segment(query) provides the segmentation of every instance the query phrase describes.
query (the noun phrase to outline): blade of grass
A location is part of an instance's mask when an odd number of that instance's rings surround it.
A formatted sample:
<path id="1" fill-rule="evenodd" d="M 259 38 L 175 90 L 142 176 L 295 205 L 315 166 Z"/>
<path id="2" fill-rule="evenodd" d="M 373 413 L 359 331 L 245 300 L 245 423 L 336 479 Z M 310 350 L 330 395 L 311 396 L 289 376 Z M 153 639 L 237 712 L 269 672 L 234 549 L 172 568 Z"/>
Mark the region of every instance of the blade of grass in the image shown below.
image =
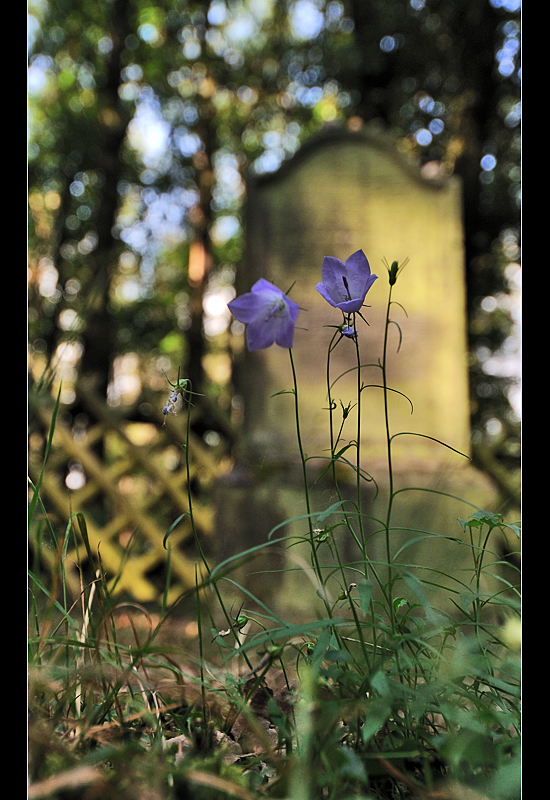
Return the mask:
<path id="1" fill-rule="evenodd" d="M 34 489 L 34 492 L 29 505 L 28 517 L 29 525 L 33 518 L 38 500 L 46 465 L 49 455 L 52 443 L 59 409 L 62 384 L 60 384 L 53 411 L 44 454 L 43 462 L 37 483 Z"/>

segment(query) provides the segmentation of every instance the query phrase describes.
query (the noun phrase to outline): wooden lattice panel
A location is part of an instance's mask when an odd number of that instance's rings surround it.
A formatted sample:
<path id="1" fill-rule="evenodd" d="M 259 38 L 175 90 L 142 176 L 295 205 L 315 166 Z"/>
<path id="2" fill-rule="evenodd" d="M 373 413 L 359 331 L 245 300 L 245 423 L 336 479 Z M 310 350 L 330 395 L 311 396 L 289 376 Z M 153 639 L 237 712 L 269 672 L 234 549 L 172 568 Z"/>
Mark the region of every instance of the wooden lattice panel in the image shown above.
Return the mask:
<path id="1" fill-rule="evenodd" d="M 138 426 L 126 420 L 99 400 L 90 388 L 78 386 L 79 399 L 96 423 L 87 429 L 84 436 L 76 436 L 59 415 L 56 423 L 51 452 L 41 486 L 41 494 L 45 507 L 66 526 L 72 514 L 82 512 L 85 518 L 92 551 L 98 553 L 107 576 L 113 581 L 115 593 L 129 595 L 137 601 L 145 602 L 157 600 L 163 590 L 167 555 L 164 542 L 167 531 L 180 516 L 185 515 L 171 533 L 167 543 L 171 548 L 171 584 L 169 599 L 195 584 L 195 548 L 191 547 L 192 527 L 190 522 L 185 443 L 187 434 L 185 414 L 168 418 L 163 428 L 162 400 L 150 404 L 154 411 L 152 423 Z M 189 475 L 194 494 L 192 508 L 196 531 L 203 541 L 213 531 L 213 512 L 207 501 L 209 488 L 224 469 L 219 453 L 213 452 L 198 437 L 191 435 L 189 442 Z M 31 399 L 33 434 L 46 438 L 51 424 L 53 404 L 48 398 Z M 79 578 L 75 564 L 85 560 L 84 548 L 79 547 L 79 552 L 69 549 L 65 565 L 67 577 L 74 591 L 79 587 Z M 65 484 L 67 465 L 77 462 L 86 480 L 82 487 L 70 491 Z M 37 482 L 42 464 L 30 450 L 29 467 L 31 480 Z M 41 556 L 43 569 L 51 569 L 52 561 L 46 550 Z"/>

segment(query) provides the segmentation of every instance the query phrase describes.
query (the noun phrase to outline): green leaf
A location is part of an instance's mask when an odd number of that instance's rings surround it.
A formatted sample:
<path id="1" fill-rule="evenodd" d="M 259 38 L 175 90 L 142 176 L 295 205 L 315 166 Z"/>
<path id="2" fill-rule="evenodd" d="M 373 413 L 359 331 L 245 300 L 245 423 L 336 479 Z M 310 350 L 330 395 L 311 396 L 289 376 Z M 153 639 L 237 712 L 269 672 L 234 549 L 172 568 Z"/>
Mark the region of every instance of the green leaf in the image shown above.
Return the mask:
<path id="1" fill-rule="evenodd" d="M 521 787 L 522 759 L 521 755 L 516 755 L 508 762 L 498 768 L 490 784 L 490 795 L 501 800 L 511 800 L 521 795 Z"/>
<path id="2" fill-rule="evenodd" d="M 325 628 L 319 637 L 311 658 L 311 665 L 315 675 L 319 670 L 321 663 L 323 660 L 327 651 L 331 635 L 331 632 L 329 628 Z"/>
<path id="3" fill-rule="evenodd" d="M 466 532 L 467 528 L 479 528 L 486 524 L 491 528 L 497 527 L 503 524 L 503 519 L 502 514 L 489 512 L 480 510 L 471 515 L 468 520 L 458 519 L 458 520 L 461 525 L 464 532 Z"/>
<path id="4" fill-rule="evenodd" d="M 373 585 L 372 581 L 368 579 L 362 579 L 358 581 L 357 587 L 359 596 L 361 614 L 362 613 L 365 617 L 368 614 L 372 597 Z"/>
<path id="5" fill-rule="evenodd" d="M 342 758 L 342 764 L 338 768 L 338 774 L 344 777 L 363 783 L 367 783 L 367 775 L 364 764 L 358 755 L 352 750 L 346 747 L 341 747 L 338 749 L 338 753 Z"/>
<path id="6" fill-rule="evenodd" d="M 92 552 L 87 528 L 86 519 L 82 512 L 77 512 L 74 516 L 78 523 L 79 528 L 82 539 L 83 540 L 87 555 L 90 564 L 94 564 L 95 562 Z"/>
<path id="7" fill-rule="evenodd" d="M 513 531 L 518 539 L 522 538 L 521 537 L 521 524 L 519 521 L 515 523 L 508 523 L 507 522 L 506 527 Z"/>
<path id="8" fill-rule="evenodd" d="M 386 722 L 391 713 L 391 706 L 387 701 L 381 698 L 376 698 L 369 703 L 368 710 L 362 732 L 362 738 L 363 744 L 367 744 L 378 732 Z"/>
<path id="9" fill-rule="evenodd" d="M 338 501 L 322 512 L 315 518 L 315 524 L 318 524 L 322 522 L 342 506 L 345 501 Z"/>
<path id="10" fill-rule="evenodd" d="M 166 543 L 169 536 L 179 523 L 189 512 L 185 511 L 171 524 L 163 538 L 163 545 L 164 549 L 167 549 Z"/>
<path id="11" fill-rule="evenodd" d="M 403 575 L 403 580 L 408 587 L 412 590 L 423 607 L 427 609 L 429 605 L 428 600 L 424 592 L 421 581 L 418 580 L 414 575 L 405 573 Z"/>
<path id="12" fill-rule="evenodd" d="M 390 690 L 387 678 L 385 674 L 379 669 L 372 677 L 370 683 L 372 688 L 382 697 L 388 698 L 390 694 Z"/>
<path id="13" fill-rule="evenodd" d="M 325 660 L 335 663 L 353 663 L 354 660 L 352 655 L 348 652 L 340 649 L 328 649 L 325 655 Z"/>
<path id="14" fill-rule="evenodd" d="M 52 444 L 60 403 L 60 399 L 62 387 L 62 382 L 60 384 L 56 400 L 54 406 L 47 439 L 44 454 L 43 461 L 39 477 L 33 492 L 33 495 L 29 505 L 28 514 L 29 523 L 33 518 L 40 494 L 41 486 L 48 458 Z"/>
<path id="15" fill-rule="evenodd" d="M 406 605 L 408 605 L 409 601 L 406 598 L 402 597 L 398 597 L 393 599 L 393 607 L 395 611 L 396 611 Z"/>

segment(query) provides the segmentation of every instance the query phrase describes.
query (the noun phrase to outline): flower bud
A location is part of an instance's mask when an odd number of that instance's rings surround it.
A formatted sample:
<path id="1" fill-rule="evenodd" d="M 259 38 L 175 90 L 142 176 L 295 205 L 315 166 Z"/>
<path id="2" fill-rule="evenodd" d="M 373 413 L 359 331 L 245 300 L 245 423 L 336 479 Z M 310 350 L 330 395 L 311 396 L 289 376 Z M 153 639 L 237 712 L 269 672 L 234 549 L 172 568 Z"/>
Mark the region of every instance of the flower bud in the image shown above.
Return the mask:
<path id="1" fill-rule="evenodd" d="M 390 286 L 395 285 L 399 269 L 398 261 L 394 261 L 391 266 L 389 270 L 389 280 Z"/>

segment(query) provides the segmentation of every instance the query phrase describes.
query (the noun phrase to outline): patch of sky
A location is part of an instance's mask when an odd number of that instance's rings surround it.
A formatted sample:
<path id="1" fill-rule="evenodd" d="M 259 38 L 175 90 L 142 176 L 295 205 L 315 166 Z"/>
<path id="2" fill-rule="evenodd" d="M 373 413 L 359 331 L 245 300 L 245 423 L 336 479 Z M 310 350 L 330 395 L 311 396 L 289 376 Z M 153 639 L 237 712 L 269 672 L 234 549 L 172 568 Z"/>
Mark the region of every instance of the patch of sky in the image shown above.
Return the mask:
<path id="1" fill-rule="evenodd" d="M 176 244 L 186 240 L 186 229 L 185 220 L 187 212 L 199 202 L 199 191 L 181 187 L 177 187 L 168 192 L 159 192 L 151 187 L 145 187 L 140 194 L 141 204 L 135 208 L 133 215 L 119 215 L 120 238 L 135 252 L 149 259 L 147 263 L 154 264 L 155 253 L 167 243 Z"/>
<path id="2" fill-rule="evenodd" d="M 519 10 L 521 6 L 521 0 L 489 0 L 491 6 L 497 9 L 506 11 L 510 12 L 514 12 Z"/>
<path id="3" fill-rule="evenodd" d="M 184 120 L 184 111 L 185 107 L 184 103 L 180 97 L 170 97 L 163 105 L 163 109 L 162 111 L 164 119 L 172 125 L 176 126 Z"/>
<path id="4" fill-rule="evenodd" d="M 433 138 L 431 133 L 429 129 L 425 128 L 421 128 L 416 131 L 414 135 L 416 140 L 418 144 L 422 146 L 426 146 L 431 143 Z"/>
<path id="5" fill-rule="evenodd" d="M 496 158 L 491 154 L 486 154 L 481 159 L 480 163 L 482 170 L 486 171 L 490 171 L 494 169 L 497 163 Z"/>
<path id="6" fill-rule="evenodd" d="M 83 194 L 85 190 L 85 186 L 83 182 L 79 180 L 74 180 L 70 185 L 69 189 L 71 194 L 75 197 L 79 197 Z"/>
<path id="7" fill-rule="evenodd" d="M 28 30 L 28 50 L 30 53 L 33 49 L 35 42 L 40 30 L 40 23 L 36 16 L 32 14 L 28 14 L 27 20 Z"/>
<path id="8" fill-rule="evenodd" d="M 428 127 L 430 131 L 433 135 L 437 135 L 442 133 L 444 129 L 444 122 L 440 119 L 436 118 L 430 122 Z"/>
<path id="9" fill-rule="evenodd" d="M 329 29 L 339 26 L 344 14 L 344 8 L 343 3 L 338 0 L 334 0 L 328 3 L 325 13 L 326 17 L 326 24 Z"/>
<path id="10" fill-rule="evenodd" d="M 138 84 L 133 82 L 127 82 L 119 86 L 118 93 L 121 99 L 128 102 L 132 102 L 136 100 L 139 95 L 140 88 Z"/>
<path id="11" fill-rule="evenodd" d="M 284 150 L 281 148 L 267 150 L 253 162 L 252 169 L 256 174 L 268 173 L 275 172 L 281 165 L 285 156 Z"/>
<path id="12" fill-rule="evenodd" d="M 159 31 L 155 25 L 151 23 L 145 23 L 140 25 L 137 32 L 139 37 L 143 41 L 148 44 L 156 44 L 160 37 Z"/>
<path id="13" fill-rule="evenodd" d="M 231 314 L 228 308 L 228 304 L 235 296 L 235 289 L 231 286 L 227 285 L 209 288 L 205 293 L 203 300 L 203 309 L 205 314 L 203 322 L 205 333 L 208 338 L 218 335 L 225 332 L 229 326 L 231 321 Z"/>
<path id="14" fill-rule="evenodd" d="M 281 135 L 279 131 L 271 130 L 265 132 L 262 137 L 262 142 L 266 148 L 274 148 L 280 145 L 281 139 Z"/>
<path id="15" fill-rule="evenodd" d="M 421 110 L 427 113 L 431 113 L 435 106 L 435 102 L 430 95 L 425 94 L 420 97 L 418 101 L 418 105 Z"/>
<path id="16" fill-rule="evenodd" d="M 47 86 L 54 68 L 54 63 L 52 57 L 41 54 L 34 57 L 31 61 L 28 71 L 28 90 L 30 95 L 38 96 L 44 92 Z"/>
<path id="17" fill-rule="evenodd" d="M 128 127 L 128 139 L 131 146 L 139 155 L 146 168 L 155 168 L 167 151 L 171 132 L 170 126 L 162 117 L 159 104 L 151 90 L 141 90 L 135 114 Z"/>
<path id="18" fill-rule="evenodd" d="M 521 119 L 521 103 L 518 101 L 506 115 L 504 119 L 504 122 L 507 127 L 516 127 L 519 123 Z"/>
<path id="19" fill-rule="evenodd" d="M 320 9 L 323 3 L 312 0 L 297 0 L 291 6 L 289 15 L 291 32 L 294 38 L 298 40 L 311 40 L 316 38 L 320 33 L 324 26 L 324 15 Z"/>
<path id="20" fill-rule="evenodd" d="M 184 57 L 190 61 L 194 61 L 200 57 L 202 50 L 201 46 L 198 40 L 194 39 L 190 39 L 184 43 L 182 52 Z"/>
<path id="21" fill-rule="evenodd" d="M 221 0 L 213 0 L 207 13 L 208 22 L 212 25 L 220 25 L 226 21 L 228 14 L 226 4 Z"/>
<path id="22" fill-rule="evenodd" d="M 97 49 L 99 53 L 104 54 L 110 53 L 113 47 L 113 42 L 110 36 L 105 36 L 100 38 L 97 44 Z"/>
<path id="23" fill-rule="evenodd" d="M 220 150 L 213 156 L 213 161 L 216 179 L 216 183 L 213 192 L 213 208 L 218 211 L 224 209 L 230 208 L 240 201 L 244 193 L 244 187 L 237 158 L 233 153 L 224 150 Z"/>
<path id="24" fill-rule="evenodd" d="M 126 82 L 130 81 L 134 81 L 138 82 L 142 79 L 143 75 L 143 71 L 141 66 L 137 64 L 132 63 L 127 66 L 122 70 L 121 74 L 122 80 Z"/>
<path id="25" fill-rule="evenodd" d="M 231 45 L 236 46 L 240 46 L 255 36 L 258 30 L 257 24 L 254 18 L 250 14 L 242 13 L 230 20 L 224 28 L 224 36 Z"/>
<path id="26" fill-rule="evenodd" d="M 240 233 L 241 227 L 238 218 L 232 215 L 223 215 L 216 219 L 211 229 L 211 237 L 215 245 L 222 245 Z"/>
<path id="27" fill-rule="evenodd" d="M 516 69 L 516 62 L 520 47 L 520 36 L 519 27 L 515 21 L 509 21 L 502 27 L 504 38 L 502 45 L 496 53 L 496 58 L 499 73 L 504 77 L 509 77 L 513 75 Z"/>
<path id="28" fill-rule="evenodd" d="M 384 52 L 388 53 L 392 51 L 396 48 L 396 39 L 392 36 L 384 36 L 380 42 L 380 49 Z"/>
<path id="29" fill-rule="evenodd" d="M 120 239 L 126 244 L 135 252 L 139 254 L 143 254 L 147 251 L 148 245 L 148 236 L 149 232 L 143 222 L 138 221 L 130 226 L 122 229 L 120 232 Z"/>
<path id="30" fill-rule="evenodd" d="M 205 36 L 207 42 L 217 56 L 222 57 L 227 47 L 227 42 L 219 29 L 212 27 L 207 30 Z"/>
<path id="31" fill-rule="evenodd" d="M 482 346 L 476 349 L 476 354 L 484 373 L 491 376 L 507 378 L 512 381 L 506 393 L 516 419 L 521 419 L 521 268 L 515 259 L 519 257 L 519 247 L 517 230 L 505 229 L 500 238 L 504 255 L 511 259 L 504 271 L 509 291 L 483 297 L 479 305 L 485 313 L 490 314 L 500 309 L 509 313 L 512 321 L 512 330 L 499 348 L 493 352 L 488 348 Z"/>
<path id="32" fill-rule="evenodd" d="M 191 157 L 199 150 L 202 144 L 199 136 L 195 133 L 191 132 L 184 126 L 180 126 L 174 131 L 173 140 L 175 145 L 181 154 L 185 157 Z"/>
<path id="33" fill-rule="evenodd" d="M 301 105 L 308 108 L 313 108 L 323 97 L 323 88 L 316 86 L 310 88 L 303 86 L 298 86 L 295 92 L 296 98 Z"/>

